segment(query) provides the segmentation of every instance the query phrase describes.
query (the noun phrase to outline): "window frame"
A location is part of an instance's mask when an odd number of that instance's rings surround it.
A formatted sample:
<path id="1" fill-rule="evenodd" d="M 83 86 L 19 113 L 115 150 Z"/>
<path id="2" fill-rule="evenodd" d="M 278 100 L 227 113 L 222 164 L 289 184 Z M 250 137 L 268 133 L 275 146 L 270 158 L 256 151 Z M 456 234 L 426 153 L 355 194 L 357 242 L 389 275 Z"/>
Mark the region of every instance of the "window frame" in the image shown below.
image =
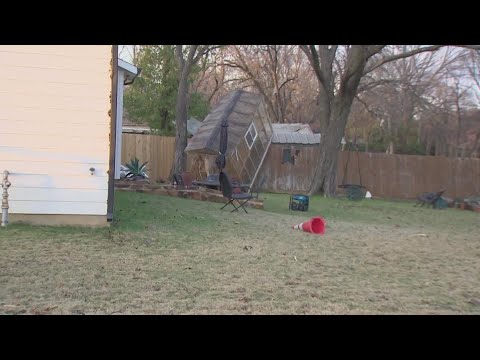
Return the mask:
<path id="1" fill-rule="evenodd" d="M 295 149 L 291 147 L 283 147 L 282 152 L 282 165 L 285 164 L 290 163 L 293 165 L 295 165 L 295 157 L 294 152 L 295 154 Z M 285 155 L 288 150 L 289 156 L 288 160 L 285 159 Z"/>
<path id="2" fill-rule="evenodd" d="M 252 148 L 258 136 L 258 132 L 253 121 L 252 122 L 249 127 L 244 136 L 245 141 L 249 150 Z M 247 139 L 247 136 L 249 133 L 252 138 L 252 141 L 251 146 L 249 143 Z M 252 136 L 252 126 L 255 133 L 255 136 Z"/>

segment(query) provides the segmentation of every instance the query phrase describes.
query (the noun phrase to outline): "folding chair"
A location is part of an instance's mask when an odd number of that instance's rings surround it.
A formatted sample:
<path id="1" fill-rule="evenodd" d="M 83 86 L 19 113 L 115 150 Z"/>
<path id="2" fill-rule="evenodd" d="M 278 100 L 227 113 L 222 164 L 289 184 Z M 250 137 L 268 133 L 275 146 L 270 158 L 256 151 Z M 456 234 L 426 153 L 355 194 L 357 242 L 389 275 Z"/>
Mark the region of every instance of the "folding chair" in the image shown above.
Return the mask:
<path id="1" fill-rule="evenodd" d="M 228 201 L 221 209 L 224 209 L 227 205 L 231 204 L 235 209 L 230 212 L 238 211 L 239 208 L 242 208 L 248 215 L 248 211 L 243 206 L 254 197 L 249 193 L 243 192 L 233 192 L 234 187 L 230 179 L 226 173 L 221 172 L 219 178 L 220 185 L 223 195 Z M 238 201 L 239 206 L 236 206 L 233 202 Z"/>

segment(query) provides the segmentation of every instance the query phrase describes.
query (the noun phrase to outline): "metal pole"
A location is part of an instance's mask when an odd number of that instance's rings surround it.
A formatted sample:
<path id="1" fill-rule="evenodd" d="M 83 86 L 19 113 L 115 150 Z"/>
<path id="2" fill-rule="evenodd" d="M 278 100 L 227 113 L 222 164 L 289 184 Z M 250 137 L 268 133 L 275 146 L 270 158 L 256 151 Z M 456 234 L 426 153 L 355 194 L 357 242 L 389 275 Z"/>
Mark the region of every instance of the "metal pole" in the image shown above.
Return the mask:
<path id="1" fill-rule="evenodd" d="M 11 184 L 8 180 L 8 177 L 9 173 L 6 169 L 3 173 L 2 190 L 3 188 L 2 207 L 1 205 L 2 210 L 2 214 L 1 227 L 6 227 L 8 223 L 8 211 L 9 207 L 8 202 L 8 188 L 9 188 Z"/>

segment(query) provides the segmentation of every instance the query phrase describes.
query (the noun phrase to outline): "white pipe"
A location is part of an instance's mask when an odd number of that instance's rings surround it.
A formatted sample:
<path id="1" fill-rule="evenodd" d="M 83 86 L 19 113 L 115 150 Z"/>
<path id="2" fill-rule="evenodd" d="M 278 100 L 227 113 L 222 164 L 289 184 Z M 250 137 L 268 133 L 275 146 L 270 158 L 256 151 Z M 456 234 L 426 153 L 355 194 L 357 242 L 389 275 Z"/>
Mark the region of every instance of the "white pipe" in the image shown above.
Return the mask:
<path id="1" fill-rule="evenodd" d="M 8 211 L 9 207 L 8 202 L 8 188 L 9 188 L 11 184 L 8 180 L 8 177 L 9 173 L 6 169 L 3 173 L 2 190 L 3 188 L 2 204 L 1 209 L 2 207 L 2 214 L 1 227 L 6 227 L 8 224 Z"/>

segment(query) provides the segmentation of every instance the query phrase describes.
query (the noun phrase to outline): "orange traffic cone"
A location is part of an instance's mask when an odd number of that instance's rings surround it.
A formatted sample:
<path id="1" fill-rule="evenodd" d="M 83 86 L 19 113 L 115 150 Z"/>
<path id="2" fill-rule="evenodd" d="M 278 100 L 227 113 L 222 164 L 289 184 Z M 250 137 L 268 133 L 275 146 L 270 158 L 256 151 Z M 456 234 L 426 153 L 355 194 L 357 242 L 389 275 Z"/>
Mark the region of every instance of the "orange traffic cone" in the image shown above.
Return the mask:
<path id="1" fill-rule="evenodd" d="M 325 232 L 325 220 L 319 216 L 315 217 L 314 217 L 308 221 L 302 223 L 297 225 L 292 226 L 293 229 L 299 229 L 305 231 L 303 232 L 308 232 L 316 234 L 324 234 Z"/>

